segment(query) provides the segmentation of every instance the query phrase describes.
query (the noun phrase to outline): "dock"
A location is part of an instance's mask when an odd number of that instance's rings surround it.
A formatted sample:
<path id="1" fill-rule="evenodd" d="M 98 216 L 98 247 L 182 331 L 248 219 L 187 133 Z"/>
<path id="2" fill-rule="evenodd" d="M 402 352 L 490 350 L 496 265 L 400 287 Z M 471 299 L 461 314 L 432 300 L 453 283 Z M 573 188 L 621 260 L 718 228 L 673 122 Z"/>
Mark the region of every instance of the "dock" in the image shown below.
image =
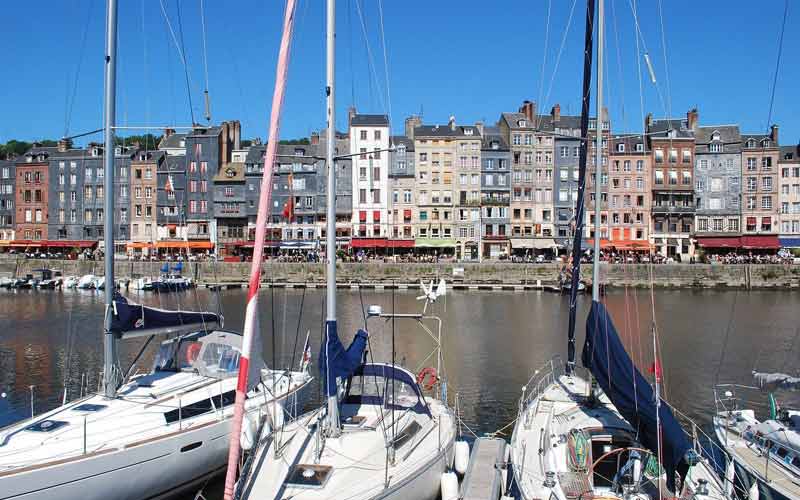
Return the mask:
<path id="1" fill-rule="evenodd" d="M 475 440 L 470 456 L 470 460 L 461 485 L 459 499 L 464 500 L 498 500 L 505 489 L 503 472 L 506 466 L 506 450 L 508 445 L 504 439 L 483 437 Z"/>

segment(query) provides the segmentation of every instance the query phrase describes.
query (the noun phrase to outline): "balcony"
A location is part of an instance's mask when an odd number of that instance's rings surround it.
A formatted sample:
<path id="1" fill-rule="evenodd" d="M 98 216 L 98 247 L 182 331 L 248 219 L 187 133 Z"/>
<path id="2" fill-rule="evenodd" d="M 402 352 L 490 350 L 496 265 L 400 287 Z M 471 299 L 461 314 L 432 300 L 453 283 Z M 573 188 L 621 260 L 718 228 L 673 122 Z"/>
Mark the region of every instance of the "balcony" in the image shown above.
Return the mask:
<path id="1" fill-rule="evenodd" d="M 216 218 L 241 217 L 246 217 L 247 215 L 246 206 L 242 203 L 237 203 L 233 206 L 217 203 L 215 203 L 214 206 L 213 216 Z"/>
<path id="2" fill-rule="evenodd" d="M 651 213 L 670 214 L 695 214 L 695 208 L 691 206 L 664 205 L 663 205 L 653 205 L 651 209 Z"/>

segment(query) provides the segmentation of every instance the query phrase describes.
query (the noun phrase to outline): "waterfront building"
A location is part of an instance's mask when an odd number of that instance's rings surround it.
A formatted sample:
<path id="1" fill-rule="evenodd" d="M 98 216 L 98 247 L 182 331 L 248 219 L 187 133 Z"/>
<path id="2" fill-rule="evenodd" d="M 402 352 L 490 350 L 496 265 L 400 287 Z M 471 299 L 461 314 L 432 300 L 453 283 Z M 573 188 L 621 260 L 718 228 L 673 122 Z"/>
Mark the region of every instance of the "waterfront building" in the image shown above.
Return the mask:
<path id="1" fill-rule="evenodd" d="M 23 155 L 21 160 L 16 162 L 16 194 L 14 202 L 16 209 L 16 237 L 21 240 L 34 241 L 46 240 L 48 233 L 48 211 L 49 157 L 55 148 L 44 148 L 35 146 Z"/>
<path id="2" fill-rule="evenodd" d="M 455 253 L 457 259 L 476 261 L 480 259 L 481 215 L 481 193 L 482 189 L 481 154 L 482 143 L 481 130 L 484 124 L 480 123 L 473 127 L 455 127 L 462 133 L 455 138 L 456 152 L 453 181 L 455 185 L 454 214 L 455 218 L 454 231 L 456 242 Z M 451 126 L 455 126 L 455 118 L 451 117 Z"/>
<path id="3" fill-rule="evenodd" d="M 415 183 L 414 154 L 414 139 L 407 136 L 391 136 L 391 146 L 393 150 L 390 154 L 389 187 L 391 194 L 389 211 L 390 239 L 388 246 L 392 248 L 411 248 L 414 244 L 414 234 L 413 221 L 416 216 Z"/>
<path id="4" fill-rule="evenodd" d="M 571 248 L 575 225 L 575 207 L 577 200 L 577 193 L 579 174 L 579 159 L 581 142 L 580 135 L 580 116 L 561 115 L 560 105 L 556 104 L 551 111 L 551 119 L 553 126 L 554 142 L 554 165 L 555 171 L 553 177 L 554 233 L 556 245 L 561 248 Z"/>
<path id="5" fill-rule="evenodd" d="M 510 255 L 511 251 L 510 245 L 511 225 L 510 213 L 511 185 L 511 152 L 510 148 L 497 127 L 486 127 L 480 130 L 482 138 L 480 184 L 481 226 L 481 242 L 480 255 L 481 259 L 494 259 Z"/>
<path id="6" fill-rule="evenodd" d="M 779 222 L 778 181 L 778 161 L 780 157 L 777 125 L 772 125 L 769 134 L 742 134 L 742 223 L 742 246 L 746 249 L 776 249 L 780 246 L 777 237 L 780 226 Z"/>
<path id="7" fill-rule="evenodd" d="M 166 154 L 162 162 L 157 165 L 157 213 L 156 217 L 158 245 L 168 252 L 170 248 L 181 248 L 178 244 L 186 241 L 187 236 L 186 213 L 187 209 L 186 182 L 186 157 L 171 154 L 165 149 Z M 170 140 L 176 136 L 169 136 Z M 175 142 L 183 139 L 177 138 Z"/>
<path id="8" fill-rule="evenodd" d="M 13 161 L 8 161 L 2 160 L 0 163 L 0 241 L 6 244 L 15 239 L 15 209 L 14 211 L 16 178 L 15 171 L 15 165 Z"/>
<path id="9" fill-rule="evenodd" d="M 247 152 L 239 150 L 232 155 L 232 161 L 220 169 L 213 179 L 213 211 L 215 232 L 212 236 L 212 241 L 215 245 L 216 253 L 223 256 L 235 255 L 237 244 L 243 241 L 247 235 L 248 227 L 245 168 L 244 160 Z"/>
<path id="10" fill-rule="evenodd" d="M 135 153 L 130 168 L 130 206 L 125 209 L 130 226 L 130 241 L 127 247 L 132 254 L 150 255 L 154 249 L 158 238 L 158 172 L 167 155 L 164 151 L 154 151 L 140 150 Z"/>
<path id="11" fill-rule="evenodd" d="M 800 248 L 800 144 L 780 147 L 780 157 L 778 163 L 780 171 L 780 190 L 779 194 L 780 210 L 779 220 L 780 224 L 780 243 L 782 247 Z"/>
<path id="12" fill-rule="evenodd" d="M 655 120 L 648 114 L 645 125 L 648 138 L 653 173 L 652 224 L 651 238 L 657 252 L 665 256 L 687 261 L 695 253 L 692 238 L 694 230 L 695 207 L 693 177 L 694 167 L 695 133 L 697 126 L 697 111 L 693 109 L 688 112 L 686 118 L 675 118 Z"/>
<path id="13" fill-rule="evenodd" d="M 698 246 L 712 252 L 738 247 L 738 239 L 741 235 L 741 137 L 738 125 L 717 125 L 713 126 L 698 126 L 696 130 L 696 145 L 694 174 L 695 184 L 695 238 Z"/>
<path id="14" fill-rule="evenodd" d="M 512 156 L 511 169 L 512 174 L 511 187 L 511 246 L 516 254 L 530 254 L 534 248 L 550 249 L 554 248 L 553 194 L 554 142 L 552 120 L 547 116 L 537 116 L 535 103 L 525 100 L 517 113 L 502 113 L 498 125 L 503 136 L 509 144 Z"/>
<path id="15" fill-rule="evenodd" d="M 599 191 L 601 197 L 600 220 L 600 231 L 601 247 L 607 246 L 610 237 L 609 224 L 609 210 L 610 206 L 609 189 L 609 147 L 611 132 L 611 127 L 607 109 L 604 107 L 600 127 L 601 141 L 601 178 Z M 588 123 L 588 137 L 587 172 L 585 206 L 586 217 L 584 226 L 585 236 L 591 240 L 595 237 L 594 225 L 595 217 L 595 199 L 596 193 L 595 182 L 596 160 L 596 143 L 598 123 L 597 117 L 590 117 Z M 590 241 L 590 246 L 594 243 Z"/>
<path id="16" fill-rule="evenodd" d="M 352 200 L 352 233 L 359 238 L 387 238 L 389 234 L 388 214 L 389 198 L 389 157 L 390 131 L 388 115 L 357 114 L 352 108 L 349 115 L 349 132 L 350 150 L 359 154 L 353 159 L 354 165 L 351 182 L 354 190 Z"/>
<path id="17" fill-rule="evenodd" d="M 651 201 L 650 169 L 650 155 L 643 135 L 629 134 L 620 134 L 611 137 L 609 164 L 609 182 L 608 186 L 609 208 L 608 218 L 609 232 L 609 244 L 617 250 L 650 251 L 649 234 Z"/>

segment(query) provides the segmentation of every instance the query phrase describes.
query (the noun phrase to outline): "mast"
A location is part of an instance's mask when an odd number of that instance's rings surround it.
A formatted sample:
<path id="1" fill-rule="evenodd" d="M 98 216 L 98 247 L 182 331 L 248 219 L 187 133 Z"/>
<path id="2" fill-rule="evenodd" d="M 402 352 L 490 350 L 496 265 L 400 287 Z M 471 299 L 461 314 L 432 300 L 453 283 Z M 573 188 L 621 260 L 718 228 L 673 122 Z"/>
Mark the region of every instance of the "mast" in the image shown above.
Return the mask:
<path id="1" fill-rule="evenodd" d="M 116 339 L 111 331 L 113 307 L 113 298 L 115 291 L 114 264 L 114 201 L 115 197 L 114 186 L 114 131 L 115 123 L 117 36 L 117 0 L 107 0 L 107 11 L 104 99 L 105 120 L 104 137 L 104 189 L 106 193 L 104 207 L 104 241 L 105 249 L 104 256 L 105 274 L 104 355 L 104 364 L 103 379 L 104 395 L 108 398 L 115 398 L 117 384 L 116 347 Z"/>
<path id="2" fill-rule="evenodd" d="M 588 128 L 591 88 L 591 81 L 593 50 L 593 42 L 592 38 L 595 4 L 595 0 L 587 0 L 587 7 L 585 33 L 585 52 L 583 72 L 582 103 L 580 132 L 581 142 L 579 158 L 579 176 L 575 215 L 575 230 L 573 236 L 572 267 L 572 278 L 570 291 L 567 374 L 571 374 L 575 364 L 575 338 L 577 292 L 580 281 L 580 259 L 582 252 L 582 244 L 585 209 L 585 193 L 588 152 Z"/>
<path id="3" fill-rule="evenodd" d="M 336 307 L 336 173 L 334 161 L 335 139 L 335 0 L 327 0 L 327 29 L 326 40 L 327 50 L 326 83 L 327 134 L 326 153 L 326 164 L 328 169 L 327 198 L 326 235 L 327 249 L 326 253 L 327 261 L 326 306 L 326 340 L 325 347 L 327 351 L 330 337 L 329 333 L 335 334 L 337 329 Z M 327 398 L 327 413 L 328 427 L 333 436 L 339 435 L 339 426 L 338 398 L 335 394 Z M 330 376 L 330 362 L 326 366 Z"/>
<path id="4" fill-rule="evenodd" d="M 270 208 L 274 166 L 276 161 L 279 138 L 280 117 L 284 98 L 295 12 L 296 0 L 287 0 L 283 29 L 276 70 L 276 79 L 272 101 L 268 140 L 261 183 L 257 216 L 254 249 L 250 273 L 242 346 L 234 407 L 234 413 L 230 435 L 228 460 L 224 491 L 224 499 L 229 500 L 233 498 L 240 452 L 240 440 L 245 398 L 248 389 L 249 361 L 254 344 L 260 349 L 260 331 L 258 325 L 258 300 L 266 229 Z M 254 378 L 258 377 L 258 373 L 253 373 Z"/>
<path id="5" fill-rule="evenodd" d="M 595 230 L 593 260 L 592 291 L 592 301 L 599 301 L 599 272 L 600 234 L 601 186 L 602 151 L 603 125 L 603 67 L 604 45 L 604 0 L 599 0 L 598 11 L 598 29 L 597 66 L 597 105 L 596 112 L 597 120 L 596 129 L 597 135 L 595 149 L 595 177 L 594 181 L 595 191 Z"/>

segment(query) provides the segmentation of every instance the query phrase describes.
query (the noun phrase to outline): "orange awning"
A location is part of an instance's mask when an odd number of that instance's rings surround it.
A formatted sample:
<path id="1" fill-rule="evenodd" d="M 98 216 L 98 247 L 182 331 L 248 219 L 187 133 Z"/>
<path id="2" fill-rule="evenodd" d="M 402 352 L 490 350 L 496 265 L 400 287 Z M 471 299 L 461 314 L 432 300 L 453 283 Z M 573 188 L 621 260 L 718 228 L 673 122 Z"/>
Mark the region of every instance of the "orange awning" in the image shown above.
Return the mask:
<path id="1" fill-rule="evenodd" d="M 153 243 L 147 242 L 128 242 L 126 246 L 129 249 L 137 249 L 154 248 L 154 247 Z"/>
<path id="2" fill-rule="evenodd" d="M 156 242 L 156 248 L 178 248 L 201 249 L 214 249 L 214 244 L 210 241 L 204 240 L 206 241 L 160 241 Z"/>

